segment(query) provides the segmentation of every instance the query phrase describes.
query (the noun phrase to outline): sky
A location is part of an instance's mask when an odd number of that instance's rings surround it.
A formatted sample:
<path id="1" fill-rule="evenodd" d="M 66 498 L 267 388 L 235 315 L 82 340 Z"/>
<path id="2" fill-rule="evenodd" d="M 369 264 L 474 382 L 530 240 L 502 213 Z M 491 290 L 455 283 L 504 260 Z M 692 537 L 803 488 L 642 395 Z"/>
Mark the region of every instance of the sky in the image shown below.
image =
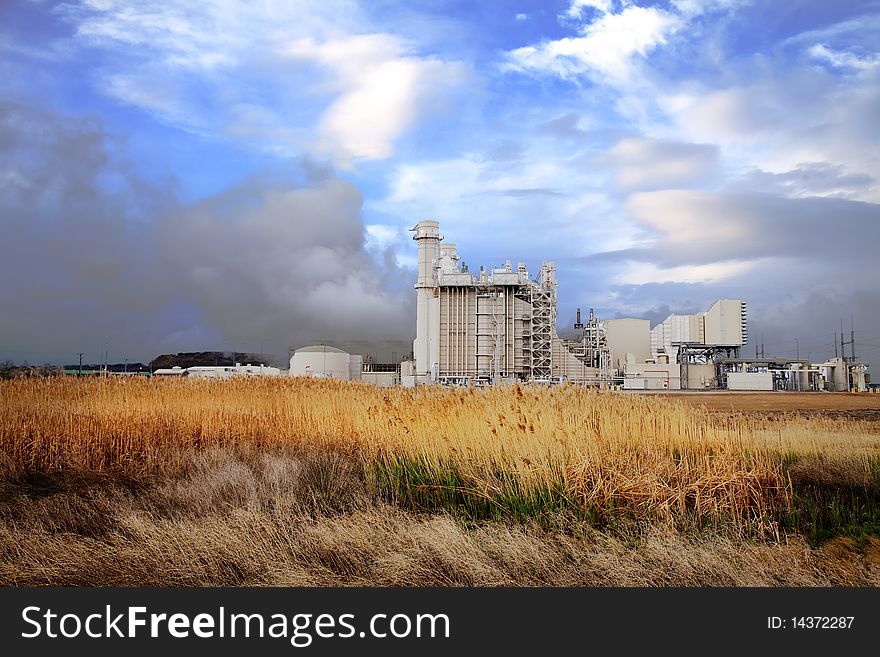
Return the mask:
<path id="1" fill-rule="evenodd" d="M 880 1 L 863 0 L 680 0 L 448 1 L 174 0 L 0 1 L 0 360 L 35 363 L 99 362 L 147 361 L 162 353 L 204 350 L 264 352 L 283 362 L 289 348 L 329 340 L 412 340 L 415 332 L 415 245 L 408 230 L 422 219 L 436 219 L 471 270 L 523 261 L 535 275 L 544 259 L 557 262 L 560 329 L 572 324 L 577 307 L 594 308 L 601 318 L 644 317 L 658 322 L 671 312 L 700 312 L 719 297 L 747 300 L 752 343 L 763 341 L 765 353 L 823 359 L 834 355 L 834 332 L 855 330 L 857 356 L 880 364 Z"/>

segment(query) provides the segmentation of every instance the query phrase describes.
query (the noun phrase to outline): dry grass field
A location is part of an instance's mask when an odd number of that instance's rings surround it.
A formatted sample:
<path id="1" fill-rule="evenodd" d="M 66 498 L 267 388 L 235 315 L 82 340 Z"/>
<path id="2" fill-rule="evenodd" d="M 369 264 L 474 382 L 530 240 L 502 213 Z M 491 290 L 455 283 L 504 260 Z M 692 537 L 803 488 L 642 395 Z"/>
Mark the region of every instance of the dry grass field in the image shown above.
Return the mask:
<path id="1" fill-rule="evenodd" d="M 208 381 L 45 378 L 0 382 L 0 583 L 15 585 L 545 585 L 877 585 L 880 580 L 880 437 L 876 420 L 858 413 L 880 408 L 880 395 L 639 395 L 600 393 L 570 386 L 549 389 L 518 386 L 487 390 L 377 388 L 364 384 L 302 379 Z"/>

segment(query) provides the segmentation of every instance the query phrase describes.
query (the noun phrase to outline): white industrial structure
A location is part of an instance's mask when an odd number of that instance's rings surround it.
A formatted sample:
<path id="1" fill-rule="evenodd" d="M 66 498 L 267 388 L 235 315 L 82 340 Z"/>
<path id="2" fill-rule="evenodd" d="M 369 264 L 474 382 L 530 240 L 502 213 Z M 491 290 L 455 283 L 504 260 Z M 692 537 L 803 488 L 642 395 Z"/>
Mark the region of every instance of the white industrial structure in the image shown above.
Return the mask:
<path id="1" fill-rule="evenodd" d="M 781 357 L 741 358 L 741 348 L 748 343 L 746 302 L 736 299 L 718 299 L 700 314 L 672 314 L 652 329 L 647 319 L 622 318 L 602 321 L 590 308 L 588 319 L 582 323 L 580 308 L 574 325 L 575 339 L 562 339 L 557 332 L 557 287 L 555 263 L 543 262 L 536 278 L 531 278 L 524 262 L 513 268 L 509 260 L 501 267 L 471 273 L 459 257 L 455 244 L 444 243 L 437 220 L 422 220 L 412 229 L 418 250 L 416 335 L 411 356 L 401 344 L 354 342 L 350 348 L 368 355 L 356 355 L 334 346 L 321 345 L 298 348 L 290 358 L 290 374 L 364 381 L 378 385 L 486 385 L 506 382 L 549 383 L 570 382 L 635 390 L 689 390 L 727 388 L 733 390 L 776 390 L 863 389 L 866 385 L 865 365 L 842 358 L 816 366 L 804 360 Z"/>
<path id="2" fill-rule="evenodd" d="M 404 384 L 442 383 L 479 385 L 504 381 L 550 381 L 568 379 L 587 381 L 607 381 L 610 377 L 610 357 L 597 319 L 593 316 L 578 340 L 561 340 L 556 332 L 557 288 L 554 262 L 544 262 L 536 279 L 531 279 L 523 262 L 514 269 L 509 261 L 502 267 L 473 274 L 461 263 L 454 244 L 443 244 L 438 222 L 424 219 L 413 228 L 418 246 L 417 313 L 416 338 L 413 344 L 414 369 L 400 372 Z"/>
<path id="3" fill-rule="evenodd" d="M 295 376 L 306 376 L 341 379 L 346 380 L 358 380 L 362 378 L 363 356 L 350 354 L 341 349 L 326 345 L 314 345 L 297 349 L 290 358 L 290 365 L 289 374 Z"/>
<path id="4" fill-rule="evenodd" d="M 719 299 L 712 304 L 706 312 L 690 315 L 672 314 L 650 331 L 651 350 L 655 358 L 665 354 L 671 363 L 678 363 L 680 347 L 683 343 L 737 349 L 748 343 L 747 316 L 747 306 L 743 300 Z"/>
<path id="5" fill-rule="evenodd" d="M 170 368 L 161 368 L 154 371 L 153 376 L 186 376 L 192 378 L 225 379 L 241 376 L 278 376 L 282 373 L 279 368 L 262 365 L 254 365 L 237 363 L 233 366 L 196 366 L 185 368 L 177 366 Z"/>
<path id="6" fill-rule="evenodd" d="M 639 326 L 639 344 L 644 350 L 644 339 L 649 340 L 651 356 L 644 359 L 630 359 L 621 367 L 624 387 L 630 389 L 704 389 L 721 387 L 723 383 L 718 376 L 718 363 L 721 358 L 738 358 L 741 347 L 748 343 L 747 308 L 745 301 L 730 299 L 718 299 L 705 312 L 694 314 L 672 314 L 644 335 L 644 325 Z M 634 334 L 629 340 L 630 344 L 636 339 Z"/>
<path id="7" fill-rule="evenodd" d="M 513 268 L 508 260 L 503 267 L 471 273 L 461 261 L 454 244 L 443 243 L 438 221 L 422 220 L 412 230 L 418 246 L 417 311 L 416 338 L 413 344 L 413 359 L 400 370 L 403 385 L 441 383 L 462 385 L 520 381 L 547 382 L 571 381 L 599 385 L 621 384 L 632 389 L 666 389 L 715 387 L 716 381 L 715 359 L 720 355 L 739 357 L 739 350 L 747 341 L 746 302 L 721 298 L 706 311 L 695 315 L 672 315 L 652 330 L 648 320 L 627 318 L 601 321 L 591 309 L 587 321 L 582 323 L 579 309 L 574 327 L 578 337 L 566 341 L 557 335 L 557 288 L 555 263 L 543 262 L 538 276 L 532 280 L 523 262 Z"/>

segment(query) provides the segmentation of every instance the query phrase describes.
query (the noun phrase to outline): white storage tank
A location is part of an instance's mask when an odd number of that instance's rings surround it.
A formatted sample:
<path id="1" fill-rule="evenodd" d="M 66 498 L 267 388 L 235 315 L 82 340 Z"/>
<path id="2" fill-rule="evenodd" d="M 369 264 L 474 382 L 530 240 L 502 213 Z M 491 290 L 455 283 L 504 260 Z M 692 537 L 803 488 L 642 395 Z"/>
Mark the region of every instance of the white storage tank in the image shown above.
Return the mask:
<path id="1" fill-rule="evenodd" d="M 360 378 L 360 367 L 362 360 L 362 356 L 353 356 L 340 349 L 325 345 L 314 345 L 297 349 L 290 360 L 290 376 L 314 376 L 347 380 Z"/>

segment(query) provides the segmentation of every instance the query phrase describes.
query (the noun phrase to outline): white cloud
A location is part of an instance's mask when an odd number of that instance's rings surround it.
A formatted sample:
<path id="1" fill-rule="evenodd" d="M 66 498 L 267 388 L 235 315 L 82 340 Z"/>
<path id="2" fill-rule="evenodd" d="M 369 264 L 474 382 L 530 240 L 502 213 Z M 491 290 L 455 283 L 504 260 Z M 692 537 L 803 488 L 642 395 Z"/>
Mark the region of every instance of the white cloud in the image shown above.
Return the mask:
<path id="1" fill-rule="evenodd" d="M 866 7 L 867 11 L 857 16 L 826 25 L 819 25 L 814 29 L 799 33 L 782 41 L 783 46 L 793 45 L 823 43 L 840 43 L 850 46 L 855 42 L 861 41 L 865 35 L 876 34 L 880 27 L 880 15 L 870 12 L 870 7 Z"/>
<path id="2" fill-rule="evenodd" d="M 701 283 L 714 284 L 748 272 L 756 266 L 756 262 L 740 261 L 727 261 L 698 265 L 686 265 L 674 267 L 660 267 L 650 262 L 630 262 L 626 264 L 624 269 L 613 277 L 611 282 L 620 285 L 640 285 L 662 283 Z"/>
<path id="3" fill-rule="evenodd" d="M 645 56 L 656 47 L 666 42 L 668 36 L 680 27 L 680 22 L 675 16 L 655 8 L 646 8 L 632 5 L 625 7 L 620 13 L 607 13 L 583 28 L 583 36 L 573 38 L 569 37 L 520 48 L 507 53 L 506 69 L 525 72 L 529 71 L 554 74 L 564 78 L 576 78 L 582 75 L 605 76 L 619 82 L 629 79 L 632 59 L 636 56 Z"/>
<path id="4" fill-rule="evenodd" d="M 689 16 L 696 16 L 713 11 L 735 8 L 740 5 L 750 4 L 751 0 L 673 0 L 672 5 L 677 10 L 683 14 Z"/>
<path id="5" fill-rule="evenodd" d="M 614 145 L 608 153 L 607 160 L 615 170 L 615 182 L 621 189 L 656 189 L 680 186 L 705 180 L 717 172 L 718 148 L 708 144 L 695 144 L 633 138 L 626 138 Z"/>
<path id="6" fill-rule="evenodd" d="M 605 173 L 596 171 L 586 160 L 569 159 L 559 155 L 556 139 L 549 136 L 532 144 L 531 149 L 515 160 L 495 160 L 472 153 L 460 158 L 401 164 L 389 178 L 389 193 L 382 201 L 367 202 L 366 209 L 383 215 L 404 218 L 408 228 L 420 219 L 433 218 L 441 222 L 442 232 L 461 246 L 461 253 L 474 270 L 479 264 L 491 265 L 509 258 L 528 260 L 536 267 L 542 258 L 561 260 L 583 256 L 600 251 L 632 247 L 637 238 L 625 217 L 620 217 L 605 192 Z"/>
<path id="7" fill-rule="evenodd" d="M 761 94 L 755 88 L 734 87 L 701 93 L 681 94 L 661 101 L 674 117 L 679 118 L 679 124 L 694 136 L 717 142 L 727 141 L 730 137 L 752 140 L 762 139 L 769 133 L 775 132 L 785 121 L 784 109 L 776 107 L 766 96 Z"/>
<path id="8" fill-rule="evenodd" d="M 582 17 L 588 7 L 604 13 L 611 11 L 612 4 L 611 0 L 571 0 L 570 4 L 565 14 L 569 18 L 576 19 Z"/>
<path id="9" fill-rule="evenodd" d="M 319 127 L 324 142 L 318 148 L 341 158 L 385 159 L 391 155 L 394 140 L 411 126 L 420 110 L 427 110 L 427 101 L 464 80 L 465 72 L 463 65 L 444 62 L 438 59 L 404 55 L 405 50 L 399 39 L 383 34 L 370 34 L 331 39 L 319 44 L 309 38 L 288 43 L 282 52 L 292 59 L 313 61 L 330 70 L 335 77 L 330 83 L 342 91 L 322 116 Z"/>
<path id="10" fill-rule="evenodd" d="M 879 205 L 829 197 L 789 198 L 757 192 L 701 192 L 680 190 L 633 193 L 624 206 L 632 218 L 653 235 L 653 243 L 639 251 L 641 260 L 668 267 L 690 264 L 697 265 L 736 260 L 745 261 L 769 257 L 786 257 L 812 261 L 818 272 L 821 267 L 838 267 L 842 261 L 853 271 L 876 269 L 875 246 L 880 238 L 880 224 L 877 220 Z M 858 242 L 848 242 L 844 235 L 860 235 Z M 839 268 L 833 275 L 840 276 Z"/>
<path id="11" fill-rule="evenodd" d="M 870 70 L 876 68 L 880 63 L 880 55 L 874 54 L 862 57 L 850 52 L 833 50 L 822 44 L 815 44 L 807 52 L 815 59 L 825 61 L 835 67 L 846 68 L 852 68 L 862 70 Z"/>
<path id="12" fill-rule="evenodd" d="M 354 160 L 384 159 L 393 154 L 395 141 L 466 77 L 466 66 L 417 53 L 399 37 L 373 29 L 355 3 L 342 0 L 245 3 L 217 0 L 194 4 L 177 0 L 142 2 L 120 0 L 94 1 L 58 9 L 75 27 L 78 42 L 103 49 L 108 55 L 97 81 L 107 95 L 150 112 L 166 123 L 202 134 L 248 139 L 249 145 L 289 156 L 305 151 L 333 158 L 336 165 L 347 166 Z"/>
<path id="13" fill-rule="evenodd" d="M 843 68 L 805 67 L 780 71 L 765 66 L 752 72 L 752 79 L 744 79 L 740 84 L 718 89 L 706 84 L 685 83 L 658 95 L 657 103 L 667 117 L 664 136 L 678 140 L 707 142 L 718 146 L 727 172 L 734 175 L 756 168 L 770 173 L 785 174 L 808 162 L 815 166 L 838 167 L 850 174 L 880 179 L 880 159 L 877 155 L 877 141 L 880 134 L 880 89 L 877 78 L 880 68 Z M 863 185 L 852 190 L 853 198 L 875 202 L 880 200 L 877 187 Z M 803 186 L 798 188 L 798 195 L 811 195 L 811 187 Z M 829 189 L 823 185 L 813 189 L 812 194 L 825 194 Z"/>

